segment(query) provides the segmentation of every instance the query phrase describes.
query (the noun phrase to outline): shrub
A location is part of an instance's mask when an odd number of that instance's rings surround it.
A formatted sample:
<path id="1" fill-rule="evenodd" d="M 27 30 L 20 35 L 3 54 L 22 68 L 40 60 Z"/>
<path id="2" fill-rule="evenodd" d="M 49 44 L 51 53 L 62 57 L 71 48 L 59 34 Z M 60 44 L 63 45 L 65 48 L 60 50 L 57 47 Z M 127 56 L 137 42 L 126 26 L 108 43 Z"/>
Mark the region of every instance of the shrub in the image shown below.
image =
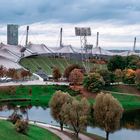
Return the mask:
<path id="1" fill-rule="evenodd" d="M 112 81 L 112 72 L 111 72 L 107 70 L 100 70 L 99 72 L 100 74 L 103 78 L 105 82 L 105 85 L 108 86 L 109 86 Z"/>
<path id="2" fill-rule="evenodd" d="M 137 69 L 135 73 L 136 78 L 135 76 L 135 82 L 138 89 L 140 89 L 140 69 Z"/>
<path id="3" fill-rule="evenodd" d="M 89 75 L 84 78 L 83 85 L 88 91 L 95 92 L 99 92 L 103 87 L 105 83 L 102 76 L 98 73 L 90 73 Z"/>
<path id="4" fill-rule="evenodd" d="M 23 134 L 26 134 L 28 130 L 28 122 L 26 121 L 21 120 L 17 120 L 16 124 L 15 125 L 16 131 Z"/>

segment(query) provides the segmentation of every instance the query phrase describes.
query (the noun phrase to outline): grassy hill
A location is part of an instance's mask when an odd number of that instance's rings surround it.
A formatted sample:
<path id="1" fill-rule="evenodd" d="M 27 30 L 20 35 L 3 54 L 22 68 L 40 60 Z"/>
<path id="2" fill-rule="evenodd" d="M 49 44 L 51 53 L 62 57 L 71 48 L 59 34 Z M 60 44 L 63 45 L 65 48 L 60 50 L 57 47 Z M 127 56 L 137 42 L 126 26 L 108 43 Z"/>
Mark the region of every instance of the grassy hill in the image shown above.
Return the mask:
<path id="1" fill-rule="evenodd" d="M 16 131 L 13 124 L 10 122 L 2 120 L 0 120 L 0 139 L 3 140 L 60 140 L 60 138 L 56 136 L 56 135 L 45 129 L 37 127 L 37 126 L 30 125 L 29 127 L 29 131 L 28 131 L 27 135 L 22 134 L 17 132 Z"/>
<path id="2" fill-rule="evenodd" d="M 38 68 L 42 68 L 47 74 L 52 74 L 52 67 L 59 67 L 62 73 L 63 73 L 66 67 L 71 64 L 79 64 L 81 66 L 85 66 L 89 69 L 91 69 L 95 67 L 99 68 L 103 69 L 101 68 L 106 68 L 106 65 L 101 65 L 88 62 L 84 62 L 84 63 L 81 61 L 77 60 L 73 60 L 61 58 L 50 58 L 46 56 L 34 56 L 30 57 L 21 59 L 20 64 L 24 67 L 30 70 L 32 71 L 30 72 L 34 72 L 38 70 Z"/>

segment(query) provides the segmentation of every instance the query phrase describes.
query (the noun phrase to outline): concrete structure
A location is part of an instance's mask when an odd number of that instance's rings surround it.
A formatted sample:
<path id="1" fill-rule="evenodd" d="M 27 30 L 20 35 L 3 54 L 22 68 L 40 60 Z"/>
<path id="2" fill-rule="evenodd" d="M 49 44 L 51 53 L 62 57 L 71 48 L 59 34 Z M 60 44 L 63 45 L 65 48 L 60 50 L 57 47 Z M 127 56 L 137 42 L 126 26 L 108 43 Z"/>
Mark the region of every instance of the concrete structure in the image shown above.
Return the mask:
<path id="1" fill-rule="evenodd" d="M 18 45 L 18 25 L 8 24 L 7 27 L 7 44 L 12 45 Z"/>

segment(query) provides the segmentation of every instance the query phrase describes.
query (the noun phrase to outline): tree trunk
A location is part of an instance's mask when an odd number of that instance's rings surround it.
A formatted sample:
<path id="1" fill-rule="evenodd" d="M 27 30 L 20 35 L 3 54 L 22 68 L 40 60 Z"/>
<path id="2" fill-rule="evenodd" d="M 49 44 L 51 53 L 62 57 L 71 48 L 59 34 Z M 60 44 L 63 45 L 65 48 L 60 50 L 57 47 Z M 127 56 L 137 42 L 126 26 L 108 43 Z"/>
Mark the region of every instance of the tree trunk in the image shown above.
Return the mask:
<path id="1" fill-rule="evenodd" d="M 110 132 L 106 131 L 106 140 L 109 140 L 109 133 Z"/>
<path id="2" fill-rule="evenodd" d="M 79 137 L 79 132 L 76 132 L 76 136 L 78 140 Z"/>
<path id="3" fill-rule="evenodd" d="M 27 116 L 26 120 L 27 118 L 27 121 L 29 121 L 28 110 L 29 109 L 26 110 Z"/>
<path id="4" fill-rule="evenodd" d="M 60 126 L 62 132 L 63 130 L 63 122 L 60 122 Z"/>

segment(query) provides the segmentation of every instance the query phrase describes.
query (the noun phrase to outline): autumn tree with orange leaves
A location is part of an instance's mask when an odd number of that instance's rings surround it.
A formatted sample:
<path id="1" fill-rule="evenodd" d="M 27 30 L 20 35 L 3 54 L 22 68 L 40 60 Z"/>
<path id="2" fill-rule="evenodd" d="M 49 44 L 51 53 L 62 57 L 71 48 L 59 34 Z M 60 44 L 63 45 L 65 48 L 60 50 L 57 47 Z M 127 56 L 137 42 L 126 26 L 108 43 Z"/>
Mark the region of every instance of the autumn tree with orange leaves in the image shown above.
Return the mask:
<path id="1" fill-rule="evenodd" d="M 72 72 L 70 74 L 69 79 L 70 83 L 74 85 L 78 85 L 82 83 L 83 79 L 83 74 L 80 69 L 76 69 L 72 70 Z"/>

